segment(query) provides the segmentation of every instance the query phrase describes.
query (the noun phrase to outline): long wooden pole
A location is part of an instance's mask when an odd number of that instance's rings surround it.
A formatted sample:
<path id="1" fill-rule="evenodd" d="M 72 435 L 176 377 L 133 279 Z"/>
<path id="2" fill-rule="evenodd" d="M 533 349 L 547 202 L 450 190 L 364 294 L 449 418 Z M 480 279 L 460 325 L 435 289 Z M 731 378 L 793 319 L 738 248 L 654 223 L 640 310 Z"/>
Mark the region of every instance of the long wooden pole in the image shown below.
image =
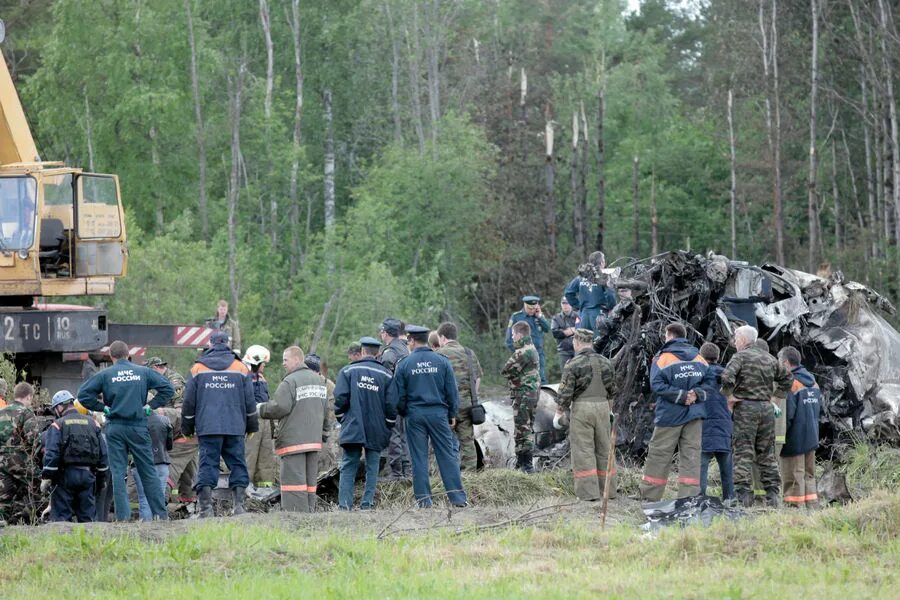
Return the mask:
<path id="1" fill-rule="evenodd" d="M 617 420 L 614 414 L 611 425 L 609 448 L 604 485 L 601 510 L 601 529 L 605 528 L 606 519 L 608 510 L 608 503 L 613 473 L 616 463 L 615 457 L 616 451 L 616 430 Z"/>

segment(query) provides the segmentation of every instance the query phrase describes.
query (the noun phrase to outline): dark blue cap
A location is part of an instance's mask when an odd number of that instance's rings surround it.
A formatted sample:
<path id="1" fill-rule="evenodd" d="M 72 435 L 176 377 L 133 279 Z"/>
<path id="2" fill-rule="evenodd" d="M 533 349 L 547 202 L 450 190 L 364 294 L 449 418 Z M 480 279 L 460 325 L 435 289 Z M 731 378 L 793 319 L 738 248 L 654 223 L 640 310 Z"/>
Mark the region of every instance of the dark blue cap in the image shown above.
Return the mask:
<path id="1" fill-rule="evenodd" d="M 522 296 L 522 301 L 527 304 L 533 304 L 540 303 L 541 301 L 541 297 L 533 295 Z"/>
<path id="2" fill-rule="evenodd" d="M 230 340 L 230 336 L 225 331 L 217 330 L 211 335 L 210 339 L 210 343 L 214 345 L 219 344 L 228 344 Z"/>
<path id="3" fill-rule="evenodd" d="M 426 327 L 415 325 L 407 325 L 405 328 L 406 333 L 415 335 L 428 334 L 430 330 Z"/>
<path id="4" fill-rule="evenodd" d="M 399 336 L 403 327 L 402 323 L 399 319 L 388 317 L 383 322 L 380 327 L 380 331 L 382 331 L 390 335 L 395 337 Z"/>
<path id="5" fill-rule="evenodd" d="M 379 347 L 382 345 L 380 341 L 372 337 L 366 336 L 359 339 L 358 343 L 362 346 Z"/>

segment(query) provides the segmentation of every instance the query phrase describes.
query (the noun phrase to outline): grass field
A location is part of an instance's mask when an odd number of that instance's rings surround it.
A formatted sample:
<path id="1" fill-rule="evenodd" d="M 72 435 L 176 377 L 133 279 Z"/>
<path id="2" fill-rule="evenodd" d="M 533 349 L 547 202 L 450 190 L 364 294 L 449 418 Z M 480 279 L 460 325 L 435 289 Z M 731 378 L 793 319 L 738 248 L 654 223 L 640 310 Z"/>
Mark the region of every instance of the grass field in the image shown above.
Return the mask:
<path id="1" fill-rule="evenodd" d="M 505 496 L 490 504 L 486 490 L 481 505 L 453 513 L 448 522 L 448 510 L 410 511 L 395 508 L 367 513 L 321 513 L 309 516 L 274 514 L 156 524 L 53 525 L 36 528 L 9 528 L 0 533 L 0 596 L 7 598 L 38 598 L 52 593 L 54 598 L 392 598 L 405 597 L 478 598 L 657 597 L 708 598 L 896 598 L 900 574 L 900 494 L 878 490 L 857 503 L 808 515 L 790 511 L 758 512 L 736 522 L 718 522 L 710 528 L 666 529 L 654 538 L 642 533 L 637 502 L 622 497 L 612 505 L 611 526 L 601 532 L 595 504 L 577 503 L 563 491 L 556 497 L 514 505 Z M 508 489 L 525 476 L 511 472 L 481 473 L 483 487 L 500 480 L 497 490 Z M 529 524 L 503 524 L 510 518 L 544 506 L 551 506 Z M 514 493 L 528 496 L 528 483 Z"/>

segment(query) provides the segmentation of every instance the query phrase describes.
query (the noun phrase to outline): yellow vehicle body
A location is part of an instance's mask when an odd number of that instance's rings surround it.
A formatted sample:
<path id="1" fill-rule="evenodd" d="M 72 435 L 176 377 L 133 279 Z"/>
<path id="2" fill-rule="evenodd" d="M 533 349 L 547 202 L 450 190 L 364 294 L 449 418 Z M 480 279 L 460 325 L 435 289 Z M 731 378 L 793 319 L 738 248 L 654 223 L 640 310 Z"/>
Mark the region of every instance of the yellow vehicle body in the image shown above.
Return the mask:
<path id="1" fill-rule="evenodd" d="M 0 304 L 16 304 L 13 300 L 31 296 L 68 296 L 113 294 L 116 278 L 126 274 L 127 266 L 126 232 L 118 179 L 115 175 L 88 173 L 56 163 L 41 161 L 16 90 L 4 61 L 0 61 L 0 163 Z"/>

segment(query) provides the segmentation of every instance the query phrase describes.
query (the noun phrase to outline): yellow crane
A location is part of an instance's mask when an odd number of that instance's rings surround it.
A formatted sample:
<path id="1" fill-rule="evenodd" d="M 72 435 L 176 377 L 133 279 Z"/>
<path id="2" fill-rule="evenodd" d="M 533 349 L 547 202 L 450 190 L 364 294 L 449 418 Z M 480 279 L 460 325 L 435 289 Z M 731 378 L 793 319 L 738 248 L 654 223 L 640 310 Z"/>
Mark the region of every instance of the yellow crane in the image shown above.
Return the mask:
<path id="1" fill-rule="evenodd" d="M 68 296 L 113 294 L 116 278 L 125 274 L 127 262 L 126 233 L 118 179 L 116 175 L 88 173 L 79 168 L 66 167 L 60 162 L 45 162 L 40 158 L 20 101 L 5 61 L 0 61 L 0 214 L 0 305 L 29 307 L 38 296 Z"/>

